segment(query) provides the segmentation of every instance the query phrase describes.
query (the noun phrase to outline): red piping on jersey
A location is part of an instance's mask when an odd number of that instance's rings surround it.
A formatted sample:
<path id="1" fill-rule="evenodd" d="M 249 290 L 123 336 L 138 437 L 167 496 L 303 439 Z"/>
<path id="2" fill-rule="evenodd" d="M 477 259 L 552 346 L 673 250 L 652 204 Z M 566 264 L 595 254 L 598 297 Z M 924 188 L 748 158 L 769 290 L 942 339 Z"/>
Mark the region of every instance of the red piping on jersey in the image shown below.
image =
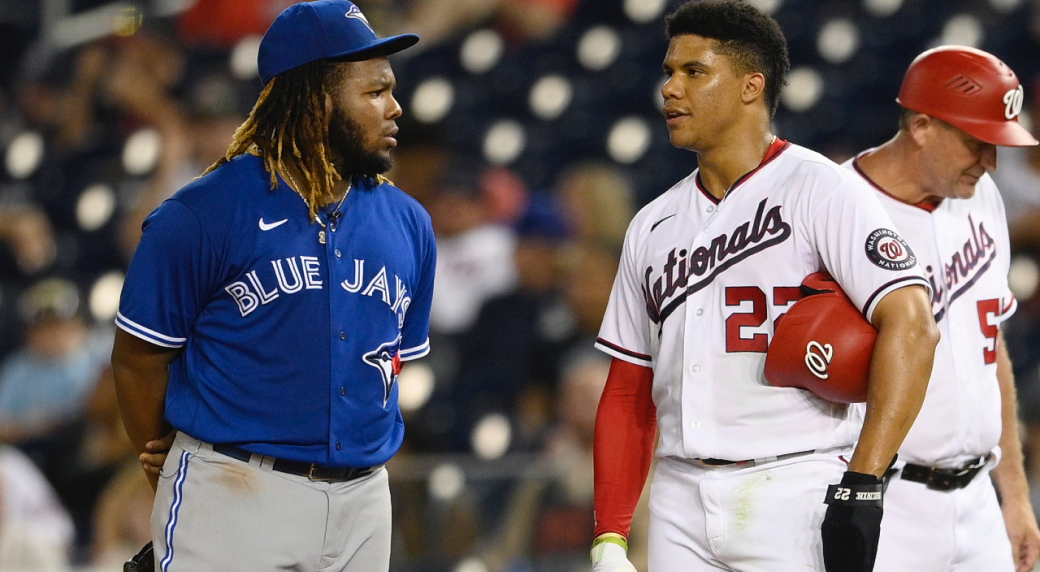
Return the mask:
<path id="1" fill-rule="evenodd" d="M 937 209 L 941 203 L 941 199 L 937 202 L 927 200 L 914 204 L 909 203 L 890 193 L 870 178 L 862 169 L 859 164 L 859 158 L 866 156 L 871 152 L 867 151 L 854 158 L 852 164 L 856 172 L 868 183 L 880 192 L 902 203 L 919 208 L 930 213 Z"/>
<path id="2" fill-rule="evenodd" d="M 740 177 L 726 192 L 726 196 L 733 192 L 736 188 L 761 169 L 773 160 L 783 151 L 789 147 L 790 143 L 785 140 L 774 138 L 760 163 L 756 168 Z M 716 204 L 720 203 L 722 199 L 717 198 L 705 189 L 701 183 L 699 170 L 695 180 L 697 188 L 710 200 Z"/>

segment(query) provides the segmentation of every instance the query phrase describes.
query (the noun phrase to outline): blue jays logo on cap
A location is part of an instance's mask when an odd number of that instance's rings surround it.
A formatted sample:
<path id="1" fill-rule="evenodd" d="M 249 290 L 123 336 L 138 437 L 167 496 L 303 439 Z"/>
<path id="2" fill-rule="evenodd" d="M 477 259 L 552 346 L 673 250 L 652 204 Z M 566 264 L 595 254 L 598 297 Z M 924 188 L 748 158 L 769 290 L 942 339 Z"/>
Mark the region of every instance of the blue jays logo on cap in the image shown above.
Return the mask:
<path id="1" fill-rule="evenodd" d="M 391 55 L 414 45 L 420 38 L 414 34 L 405 34 L 384 38 L 378 37 L 359 8 L 347 0 L 320 0 L 312 2 L 301 2 L 289 7 L 280 14 L 265 33 L 260 45 L 258 57 L 258 68 L 261 79 L 264 85 L 277 75 L 308 63 L 322 59 L 347 58 L 361 60 Z"/>
<path id="2" fill-rule="evenodd" d="M 346 17 L 351 18 L 355 18 L 359 19 L 364 22 L 366 26 L 368 26 L 371 30 L 371 26 L 368 21 L 359 8 L 356 5 L 351 7 L 345 15 Z"/>

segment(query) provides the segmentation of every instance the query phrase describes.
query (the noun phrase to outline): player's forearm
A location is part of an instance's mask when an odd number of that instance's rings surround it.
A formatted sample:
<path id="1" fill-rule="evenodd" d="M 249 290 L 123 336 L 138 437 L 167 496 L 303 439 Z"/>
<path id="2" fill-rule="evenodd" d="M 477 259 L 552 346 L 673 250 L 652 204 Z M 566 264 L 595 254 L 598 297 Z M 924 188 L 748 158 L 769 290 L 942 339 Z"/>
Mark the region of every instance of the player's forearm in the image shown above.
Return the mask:
<path id="1" fill-rule="evenodd" d="M 653 375 L 650 369 L 614 359 L 597 413 L 594 444 L 596 535 L 611 532 L 627 537 L 638 501 L 647 477 L 652 457 L 654 437 L 656 432 L 656 410 L 651 397 Z"/>
<path id="2" fill-rule="evenodd" d="M 1002 333 L 997 339 L 997 376 L 1001 394 L 1002 414 L 1002 435 L 999 443 L 1002 451 L 1002 461 L 992 472 L 993 479 L 1005 502 L 1013 500 L 1028 502 L 1029 492 L 1024 469 L 1023 456 L 1018 424 L 1018 407 L 1011 360 L 1007 352 Z"/>
<path id="3" fill-rule="evenodd" d="M 916 418 L 923 403 L 939 337 L 923 288 L 912 286 L 892 292 L 879 303 L 873 320 L 879 331 L 872 357 L 866 416 L 857 447 L 849 466 L 851 471 L 882 476 L 894 457 Z"/>
<path id="4" fill-rule="evenodd" d="M 165 397 L 169 376 L 169 364 L 176 354 L 176 350 L 164 350 L 134 337 L 118 329 L 112 355 L 113 372 L 122 420 L 132 445 L 138 453 L 144 452 L 147 441 L 164 437 L 170 430 L 164 422 Z"/>

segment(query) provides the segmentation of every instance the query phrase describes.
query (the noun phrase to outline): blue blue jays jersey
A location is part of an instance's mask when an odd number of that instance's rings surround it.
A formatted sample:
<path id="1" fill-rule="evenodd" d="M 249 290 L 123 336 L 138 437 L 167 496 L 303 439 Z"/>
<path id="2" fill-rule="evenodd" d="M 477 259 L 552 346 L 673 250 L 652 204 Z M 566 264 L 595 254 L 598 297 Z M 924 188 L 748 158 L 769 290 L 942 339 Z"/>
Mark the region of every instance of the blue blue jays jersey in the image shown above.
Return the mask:
<path id="1" fill-rule="evenodd" d="M 386 462 L 400 447 L 404 433 L 396 382 L 401 363 L 429 352 L 428 336 L 436 251 L 430 218 L 418 202 L 393 186 L 368 179 L 355 179 L 337 218 L 323 211 L 318 217 L 328 228 L 311 220 L 304 200 L 282 181 L 273 191 L 261 158 L 244 154 L 182 189 L 145 219 L 143 235 L 126 276 L 116 322 L 120 328 L 155 345 L 181 349 L 171 366 L 165 417 L 177 429 L 210 443 L 233 443 L 258 454 L 339 467 L 362 467 Z"/>

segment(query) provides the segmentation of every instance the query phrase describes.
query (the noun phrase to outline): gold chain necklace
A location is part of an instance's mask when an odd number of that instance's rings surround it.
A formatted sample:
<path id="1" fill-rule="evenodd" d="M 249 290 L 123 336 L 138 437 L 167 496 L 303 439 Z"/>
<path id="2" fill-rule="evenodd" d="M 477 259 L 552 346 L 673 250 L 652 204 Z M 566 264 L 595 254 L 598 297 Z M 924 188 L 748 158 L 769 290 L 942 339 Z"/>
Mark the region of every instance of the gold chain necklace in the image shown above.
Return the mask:
<path id="1" fill-rule="evenodd" d="M 344 193 L 336 207 L 329 212 L 329 218 L 333 221 L 338 218 L 342 206 L 345 202 L 345 200 L 352 188 L 352 180 L 348 185 Z M 293 189 L 296 193 L 303 201 L 310 211 L 310 204 L 300 191 L 299 186 L 290 172 L 286 169 L 286 173 Z M 320 244 L 326 244 L 326 225 L 316 213 L 315 221 L 322 227 L 318 234 L 318 240 Z"/>

